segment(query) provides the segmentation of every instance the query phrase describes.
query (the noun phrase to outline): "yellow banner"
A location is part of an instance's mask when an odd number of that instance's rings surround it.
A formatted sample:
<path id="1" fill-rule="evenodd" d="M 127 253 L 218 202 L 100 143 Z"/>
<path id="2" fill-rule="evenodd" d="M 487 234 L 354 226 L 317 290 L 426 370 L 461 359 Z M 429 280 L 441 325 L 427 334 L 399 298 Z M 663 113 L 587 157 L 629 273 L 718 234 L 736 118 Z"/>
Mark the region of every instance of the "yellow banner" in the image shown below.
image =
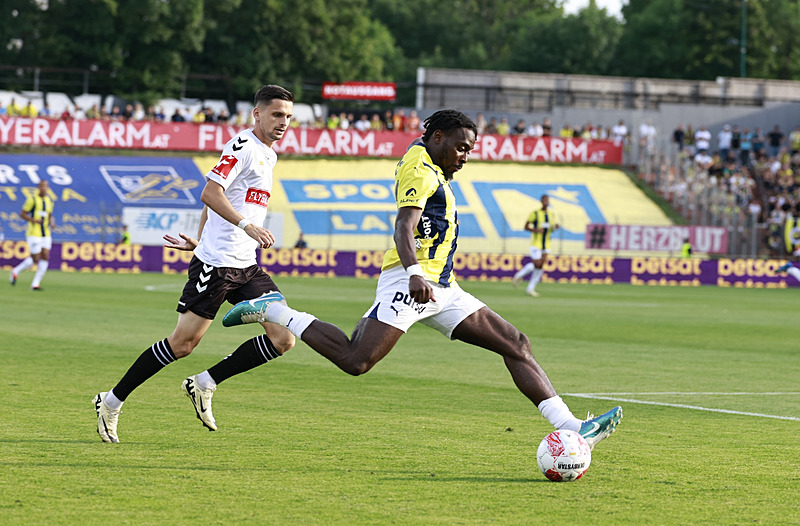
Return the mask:
<path id="1" fill-rule="evenodd" d="M 490 253 L 527 253 L 530 235 L 524 229 L 525 220 L 531 211 L 540 207 L 540 197 L 545 194 L 550 195 L 550 209 L 561 227 L 553 233 L 553 253 L 558 254 L 585 254 L 584 237 L 586 226 L 593 223 L 650 225 L 671 225 L 670 221 L 659 208 L 638 189 L 621 170 L 593 167 L 551 166 L 504 163 L 470 162 L 453 180 L 453 189 L 457 199 L 460 226 L 459 251 Z M 283 215 L 284 246 L 290 246 L 302 230 L 309 247 L 343 250 L 382 250 L 391 247 L 396 206 L 393 191 L 395 160 L 320 160 L 280 159 L 275 170 L 275 181 L 270 201 L 270 213 Z M 194 158 L 203 174 L 215 165 L 217 157 L 205 156 Z"/>

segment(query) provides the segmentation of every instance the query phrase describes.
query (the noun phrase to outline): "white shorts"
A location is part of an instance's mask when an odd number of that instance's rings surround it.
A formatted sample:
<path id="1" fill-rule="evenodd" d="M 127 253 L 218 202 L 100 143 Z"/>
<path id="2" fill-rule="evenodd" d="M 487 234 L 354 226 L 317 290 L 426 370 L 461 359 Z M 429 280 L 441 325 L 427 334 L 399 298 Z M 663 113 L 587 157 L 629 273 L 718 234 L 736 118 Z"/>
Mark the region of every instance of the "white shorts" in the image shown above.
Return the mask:
<path id="1" fill-rule="evenodd" d="M 451 339 L 453 330 L 466 318 L 486 305 L 482 302 L 466 292 L 454 281 L 448 288 L 428 280 L 433 289 L 433 295 L 436 300 L 423 304 L 416 303 L 409 295 L 409 278 L 402 265 L 382 272 L 378 281 L 375 301 L 363 317 L 370 317 L 406 332 L 416 322 L 420 322 L 438 330 L 447 337 Z"/>
<path id="2" fill-rule="evenodd" d="M 542 258 L 544 254 L 549 254 L 550 250 L 531 246 L 529 253 L 532 260 L 538 260 Z"/>
<path id="3" fill-rule="evenodd" d="M 50 250 L 52 246 L 52 237 L 49 236 L 45 237 L 31 236 L 27 236 L 26 239 L 31 254 L 34 255 L 41 253 L 42 249 Z"/>

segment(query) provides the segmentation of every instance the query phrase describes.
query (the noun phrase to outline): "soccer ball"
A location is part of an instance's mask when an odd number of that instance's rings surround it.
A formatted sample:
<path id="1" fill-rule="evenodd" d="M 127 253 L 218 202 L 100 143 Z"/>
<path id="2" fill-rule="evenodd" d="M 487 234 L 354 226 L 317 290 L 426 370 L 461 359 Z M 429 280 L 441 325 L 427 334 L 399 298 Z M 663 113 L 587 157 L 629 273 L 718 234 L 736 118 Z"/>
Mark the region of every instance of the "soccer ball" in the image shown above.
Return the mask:
<path id="1" fill-rule="evenodd" d="M 589 467 L 591 462 L 591 448 L 585 439 L 576 432 L 565 430 L 557 430 L 547 435 L 541 442 L 537 451 L 537 462 L 540 469 L 545 476 L 552 481 L 574 481 L 582 477 Z"/>

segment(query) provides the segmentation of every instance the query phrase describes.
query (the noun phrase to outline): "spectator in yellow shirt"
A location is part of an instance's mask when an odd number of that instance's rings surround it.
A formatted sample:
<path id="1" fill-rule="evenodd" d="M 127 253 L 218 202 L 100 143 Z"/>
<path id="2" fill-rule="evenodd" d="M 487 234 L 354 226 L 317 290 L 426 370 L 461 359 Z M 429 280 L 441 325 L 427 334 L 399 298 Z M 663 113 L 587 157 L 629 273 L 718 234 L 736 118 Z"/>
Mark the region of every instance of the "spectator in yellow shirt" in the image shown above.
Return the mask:
<path id="1" fill-rule="evenodd" d="M 502 135 L 509 135 L 510 131 L 510 126 L 507 118 L 503 117 L 500 122 L 497 126 L 497 134 Z"/>
<path id="2" fill-rule="evenodd" d="M 12 98 L 10 103 L 7 109 L 7 116 L 12 117 L 21 116 L 22 108 L 16 103 L 16 99 Z"/>
<path id="3" fill-rule="evenodd" d="M 20 115 L 21 117 L 35 118 L 38 116 L 38 112 L 37 108 L 33 105 L 31 101 L 28 101 L 27 105 L 21 110 Z"/>

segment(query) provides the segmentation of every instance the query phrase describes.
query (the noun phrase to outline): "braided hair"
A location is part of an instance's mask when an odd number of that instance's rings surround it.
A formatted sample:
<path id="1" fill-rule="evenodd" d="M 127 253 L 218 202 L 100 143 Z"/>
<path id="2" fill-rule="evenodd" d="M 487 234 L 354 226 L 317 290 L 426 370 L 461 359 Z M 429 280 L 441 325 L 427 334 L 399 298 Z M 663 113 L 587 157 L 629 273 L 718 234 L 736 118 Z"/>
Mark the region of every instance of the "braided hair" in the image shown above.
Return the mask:
<path id="1" fill-rule="evenodd" d="M 425 131 L 422 137 L 423 141 L 428 141 L 436 130 L 440 130 L 444 132 L 457 129 L 464 128 L 471 130 L 477 135 L 477 126 L 468 116 L 461 112 L 456 110 L 441 110 L 434 113 L 424 120 Z"/>

